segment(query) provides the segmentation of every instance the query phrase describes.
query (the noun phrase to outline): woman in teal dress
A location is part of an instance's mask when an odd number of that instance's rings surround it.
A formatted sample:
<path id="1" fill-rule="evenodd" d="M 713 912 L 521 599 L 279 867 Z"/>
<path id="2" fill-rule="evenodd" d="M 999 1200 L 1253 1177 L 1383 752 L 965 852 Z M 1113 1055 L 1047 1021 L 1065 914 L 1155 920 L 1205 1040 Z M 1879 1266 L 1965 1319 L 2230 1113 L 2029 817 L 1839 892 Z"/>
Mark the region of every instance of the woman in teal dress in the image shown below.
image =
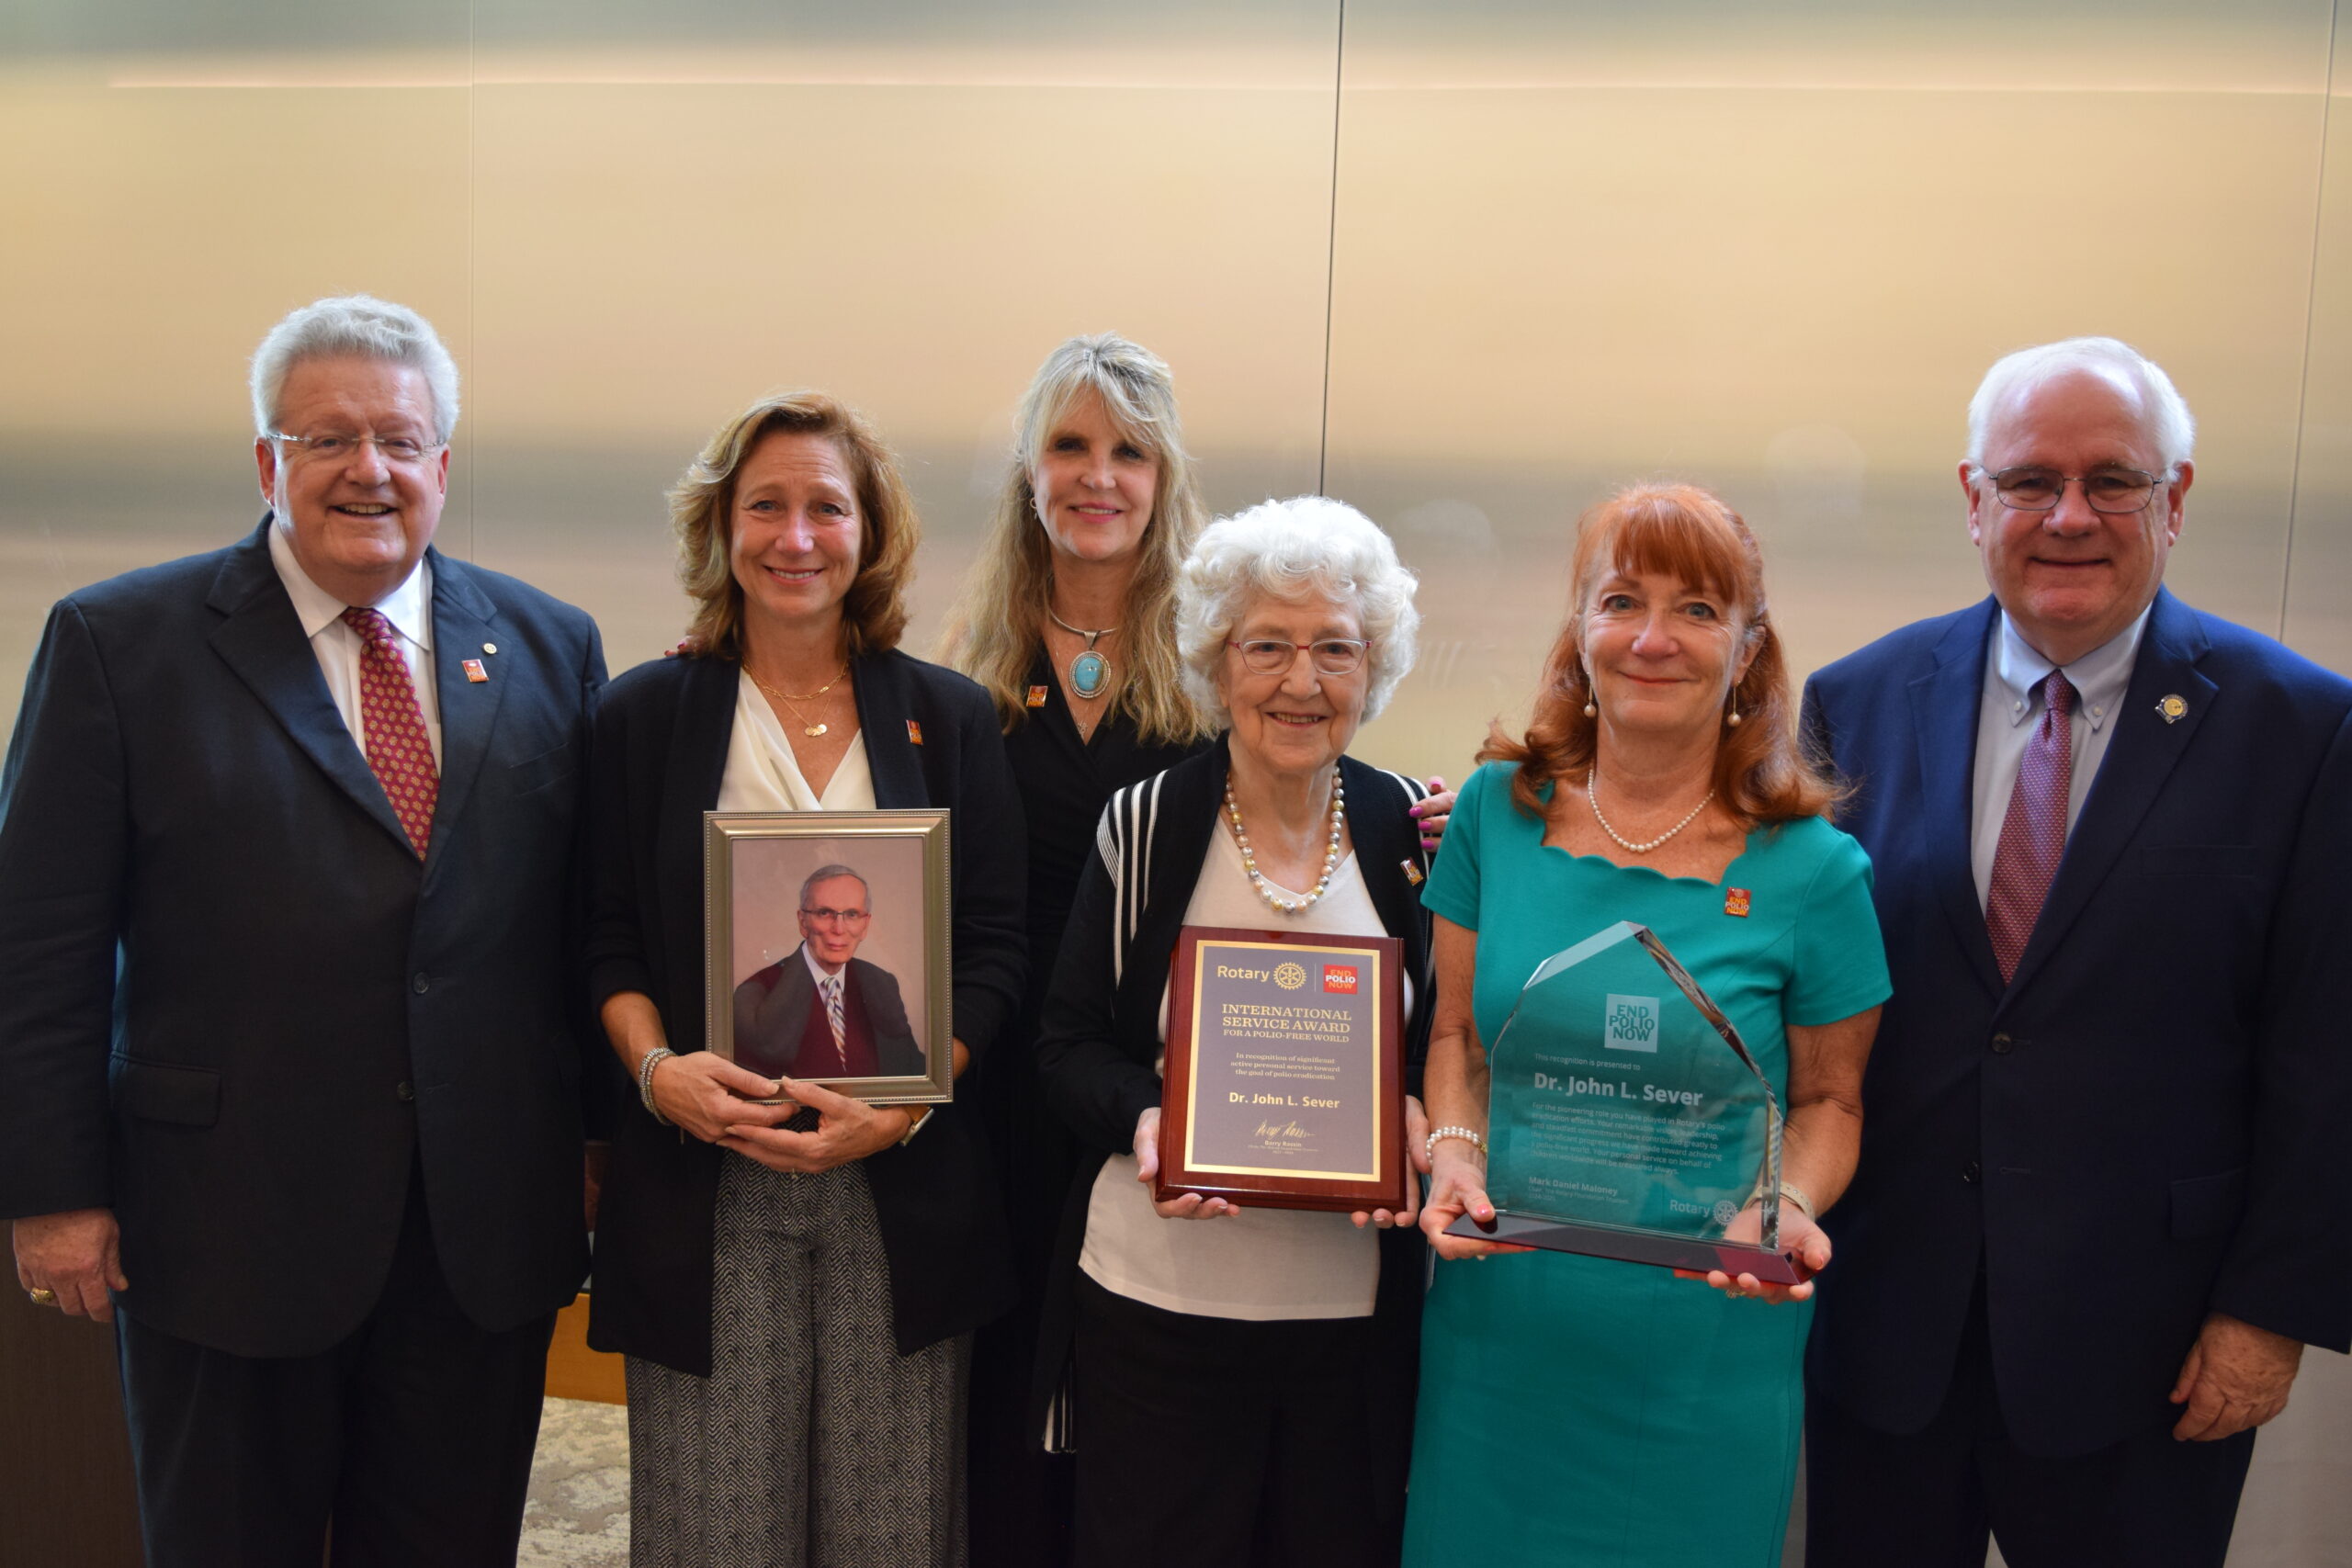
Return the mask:
<path id="1" fill-rule="evenodd" d="M 1460 797 L 1424 898 L 1436 916 L 1437 1005 L 1427 1074 L 1433 1184 L 1422 1223 L 1441 1258 L 1427 1304 L 1405 1562 L 1424 1568 L 1475 1562 L 1640 1568 L 1778 1564 L 1803 1416 L 1802 1360 L 1813 1290 L 1551 1252 L 1526 1252 L 1442 1235 L 1460 1215 L 1492 1218 L 1485 1175 L 1486 1055 L 1526 979 L 1544 959 L 1622 919 L 1649 925 L 1734 1021 L 1787 1108 L 1780 1239 L 1815 1270 L 1830 1265 L 1830 1241 L 1813 1220 L 1843 1191 L 1859 1151 L 1862 1072 L 1888 981 L 1863 851 L 1824 818 L 1834 794 L 1797 751 L 1783 657 L 1767 615 L 1759 553 L 1745 524 L 1714 496 L 1690 487 L 1644 486 L 1620 493 L 1584 518 L 1571 570 L 1576 593 L 1525 739 L 1492 738 Z M 1745 1240 L 1760 1232 L 1760 1192 L 1732 1227 Z"/>

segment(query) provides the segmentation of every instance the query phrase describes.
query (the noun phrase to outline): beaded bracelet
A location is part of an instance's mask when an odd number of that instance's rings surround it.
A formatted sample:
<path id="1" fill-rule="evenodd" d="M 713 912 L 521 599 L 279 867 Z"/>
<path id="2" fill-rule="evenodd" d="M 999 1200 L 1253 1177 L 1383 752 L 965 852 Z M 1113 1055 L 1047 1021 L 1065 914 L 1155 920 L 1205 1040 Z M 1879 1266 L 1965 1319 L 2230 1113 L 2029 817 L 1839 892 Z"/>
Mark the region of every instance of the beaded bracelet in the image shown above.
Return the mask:
<path id="1" fill-rule="evenodd" d="M 1484 1140 L 1478 1133 L 1466 1127 L 1448 1125 L 1433 1129 L 1428 1135 L 1425 1144 L 1425 1158 L 1433 1161 L 1435 1145 L 1439 1141 L 1448 1138 L 1456 1138 L 1469 1142 L 1474 1148 L 1484 1152 Z"/>
<path id="2" fill-rule="evenodd" d="M 658 1108 L 653 1096 L 651 1083 L 653 1072 L 661 1061 L 671 1057 L 676 1054 L 666 1046 L 656 1046 L 641 1059 L 637 1074 L 638 1087 L 643 1107 L 662 1125 L 675 1125 Z"/>

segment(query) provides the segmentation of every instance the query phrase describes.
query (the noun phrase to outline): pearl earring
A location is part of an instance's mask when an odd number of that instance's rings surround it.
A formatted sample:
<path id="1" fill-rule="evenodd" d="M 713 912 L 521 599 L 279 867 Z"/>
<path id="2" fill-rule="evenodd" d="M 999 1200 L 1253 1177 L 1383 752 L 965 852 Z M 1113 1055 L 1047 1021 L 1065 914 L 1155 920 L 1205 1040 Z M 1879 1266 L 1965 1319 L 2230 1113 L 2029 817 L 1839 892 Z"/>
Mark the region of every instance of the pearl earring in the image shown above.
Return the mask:
<path id="1" fill-rule="evenodd" d="M 1736 694 L 1735 690 L 1732 696 L 1726 721 L 1728 727 L 1736 728 L 1742 723 L 1742 716 L 1736 706 Z"/>

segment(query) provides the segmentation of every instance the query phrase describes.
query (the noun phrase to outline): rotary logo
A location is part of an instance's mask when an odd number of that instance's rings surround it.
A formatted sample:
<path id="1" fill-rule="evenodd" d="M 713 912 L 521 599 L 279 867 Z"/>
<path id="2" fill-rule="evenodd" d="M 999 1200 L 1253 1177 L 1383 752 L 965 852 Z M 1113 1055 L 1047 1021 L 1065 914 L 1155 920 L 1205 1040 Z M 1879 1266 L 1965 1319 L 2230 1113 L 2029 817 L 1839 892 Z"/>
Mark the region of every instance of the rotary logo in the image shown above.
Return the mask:
<path id="1" fill-rule="evenodd" d="M 1280 964 L 1274 969 L 1272 977 L 1277 986 L 1286 990 L 1297 990 L 1306 985 L 1307 977 L 1306 973 L 1303 966 L 1296 963 L 1286 962 Z"/>
<path id="2" fill-rule="evenodd" d="M 1358 971 L 1354 965 L 1328 964 L 1323 966 L 1321 988 L 1325 993 L 1355 994 L 1358 987 Z"/>
<path id="3" fill-rule="evenodd" d="M 1713 1206 L 1713 1216 L 1717 1224 L 1728 1227 L 1740 1213 L 1739 1207 L 1727 1199 L 1718 1201 Z"/>

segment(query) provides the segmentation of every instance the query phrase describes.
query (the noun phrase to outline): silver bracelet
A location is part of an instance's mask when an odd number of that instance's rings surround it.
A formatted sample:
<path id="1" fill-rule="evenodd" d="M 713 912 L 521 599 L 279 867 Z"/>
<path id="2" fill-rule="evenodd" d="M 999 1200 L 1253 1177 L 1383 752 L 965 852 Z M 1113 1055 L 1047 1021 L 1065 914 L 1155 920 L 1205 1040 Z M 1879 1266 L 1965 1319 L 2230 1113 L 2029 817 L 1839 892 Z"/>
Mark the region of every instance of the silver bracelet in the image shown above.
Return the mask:
<path id="1" fill-rule="evenodd" d="M 1435 1145 L 1442 1139 L 1454 1138 L 1467 1141 L 1477 1150 L 1484 1152 L 1484 1140 L 1478 1133 L 1466 1127 L 1453 1125 L 1437 1127 L 1428 1134 L 1425 1144 L 1425 1158 L 1433 1162 Z"/>
<path id="2" fill-rule="evenodd" d="M 642 1058 L 637 1072 L 637 1081 L 641 1101 L 645 1109 L 662 1125 L 674 1125 L 657 1107 L 652 1091 L 652 1075 L 661 1061 L 673 1057 L 676 1054 L 666 1046 L 656 1046 Z"/>
<path id="3" fill-rule="evenodd" d="M 1818 1224 L 1818 1216 L 1810 1199 L 1802 1190 L 1784 1182 L 1780 1189 L 1781 1200 L 1800 1211 L 1810 1221 Z M 1764 1195 L 1760 1188 L 1752 1192 L 1744 1207 L 1758 1206 Z"/>

